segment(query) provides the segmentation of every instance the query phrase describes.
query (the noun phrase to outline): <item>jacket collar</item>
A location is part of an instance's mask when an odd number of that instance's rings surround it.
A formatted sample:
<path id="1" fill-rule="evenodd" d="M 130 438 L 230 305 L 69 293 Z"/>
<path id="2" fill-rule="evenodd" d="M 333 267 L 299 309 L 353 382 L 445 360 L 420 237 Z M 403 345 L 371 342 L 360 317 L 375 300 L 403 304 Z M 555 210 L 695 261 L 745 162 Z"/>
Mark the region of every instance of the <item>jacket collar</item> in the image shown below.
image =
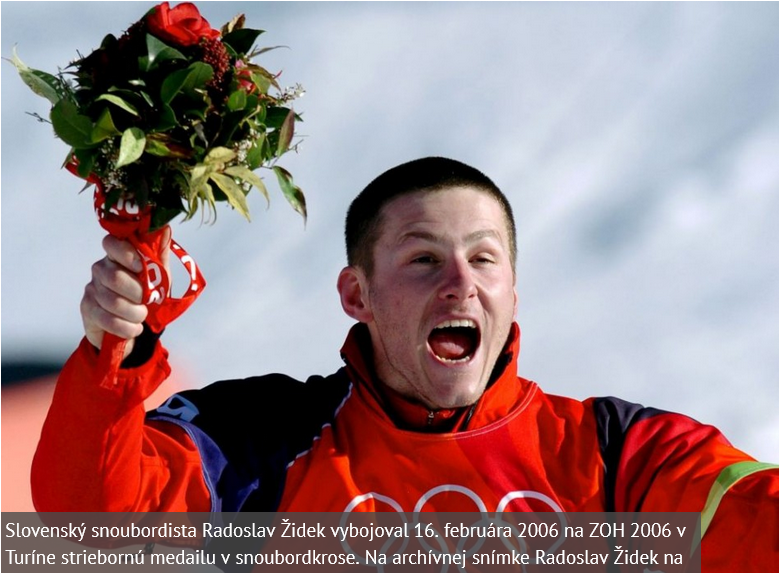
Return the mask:
<path id="1" fill-rule="evenodd" d="M 461 408 L 432 410 L 414 400 L 403 396 L 382 383 L 375 373 L 372 345 L 366 325 L 358 323 L 351 328 L 341 352 L 346 367 L 359 395 L 366 400 L 374 411 L 401 429 L 429 432 L 451 432 L 471 430 L 486 426 L 500 419 L 516 408 L 526 395 L 527 390 L 531 384 L 517 376 L 520 331 L 517 323 L 513 323 L 504 349 L 499 357 L 487 388 L 476 404 Z"/>

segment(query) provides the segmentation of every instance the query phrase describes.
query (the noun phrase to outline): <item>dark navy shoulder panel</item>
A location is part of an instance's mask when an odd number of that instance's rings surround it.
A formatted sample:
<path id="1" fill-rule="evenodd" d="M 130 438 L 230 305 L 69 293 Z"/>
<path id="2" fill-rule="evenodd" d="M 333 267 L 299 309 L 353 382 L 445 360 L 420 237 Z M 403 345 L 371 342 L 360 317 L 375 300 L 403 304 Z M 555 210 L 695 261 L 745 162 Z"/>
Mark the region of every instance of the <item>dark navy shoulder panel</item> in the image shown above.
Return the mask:
<path id="1" fill-rule="evenodd" d="M 634 424 L 649 418 L 666 412 L 653 408 L 649 408 L 614 397 L 603 397 L 594 399 L 593 408 L 597 429 L 599 448 L 604 463 L 605 473 L 604 483 L 607 511 L 615 511 L 615 486 L 620 463 L 620 459 L 626 436 L 629 430 Z"/>
<path id="2" fill-rule="evenodd" d="M 199 449 L 205 478 L 212 500 L 212 511 L 275 511 L 281 499 L 288 465 L 297 455 L 310 447 L 314 438 L 319 436 L 324 424 L 331 423 L 338 408 L 349 393 L 350 381 L 342 369 L 329 377 L 314 376 L 303 382 L 278 374 L 215 383 L 203 389 L 184 391 L 173 396 L 157 409 L 147 414 L 148 419 L 172 422 L 184 428 Z"/>

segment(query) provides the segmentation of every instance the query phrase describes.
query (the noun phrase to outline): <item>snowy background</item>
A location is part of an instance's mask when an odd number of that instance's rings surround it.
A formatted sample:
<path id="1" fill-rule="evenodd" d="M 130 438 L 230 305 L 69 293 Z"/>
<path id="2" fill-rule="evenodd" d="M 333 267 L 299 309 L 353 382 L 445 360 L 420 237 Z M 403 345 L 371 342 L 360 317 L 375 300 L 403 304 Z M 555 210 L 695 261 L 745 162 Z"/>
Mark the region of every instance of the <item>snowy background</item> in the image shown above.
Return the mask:
<path id="1" fill-rule="evenodd" d="M 252 225 L 222 205 L 216 225 L 174 224 L 175 236 L 198 261 L 209 282 L 203 297 L 164 336 L 176 369 L 197 387 L 219 379 L 279 371 L 298 377 L 335 371 L 340 365 L 338 351 L 352 322 L 341 311 L 334 284 L 344 261 L 341 224 L 350 201 L 374 176 L 398 163 L 426 155 L 446 155 L 484 170 L 511 198 L 519 230 L 519 322 L 523 333 L 520 373 L 539 382 L 547 392 L 580 398 L 605 394 L 684 413 L 719 427 L 736 445 L 763 460 L 778 461 L 778 407 L 779 23 L 777 3 L 209 3 L 198 5 L 215 28 L 244 11 L 249 26 L 267 30 L 258 43 L 290 47 L 266 54 L 260 62 L 273 71 L 283 70 L 282 84 L 303 83 L 308 94 L 295 105 L 305 120 L 297 129 L 305 137 L 299 155 L 282 159 L 306 194 L 310 216 L 306 230 L 269 177 L 272 205 L 268 212 L 260 194 L 251 199 Z M 25 112 L 49 113 L 47 102 L 29 93 L 10 64 L 2 64 L 2 361 L 48 358 L 62 362 L 82 337 L 78 306 L 103 234 L 92 215 L 90 194 L 77 195 L 82 183 L 59 168 L 68 148 Z M 51 72 L 97 47 L 105 33 L 119 34 L 154 4 L 145 2 L 2 2 L 2 56 L 9 57 L 15 44 L 27 65 Z"/>

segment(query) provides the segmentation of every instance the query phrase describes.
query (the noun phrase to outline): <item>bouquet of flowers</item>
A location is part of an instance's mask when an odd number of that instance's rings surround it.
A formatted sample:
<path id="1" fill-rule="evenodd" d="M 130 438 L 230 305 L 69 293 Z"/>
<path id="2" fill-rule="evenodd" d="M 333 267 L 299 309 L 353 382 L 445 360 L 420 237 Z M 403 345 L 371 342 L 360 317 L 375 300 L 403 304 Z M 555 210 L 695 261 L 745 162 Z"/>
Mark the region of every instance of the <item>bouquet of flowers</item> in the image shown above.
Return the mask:
<path id="1" fill-rule="evenodd" d="M 203 279 L 194 262 L 181 247 L 171 241 L 172 251 L 187 268 L 192 282 L 182 299 L 169 297 L 169 279 L 159 259 L 162 228 L 180 213 L 188 220 L 200 211 L 209 222 L 216 217 L 216 202 L 225 201 L 249 220 L 247 196 L 254 186 L 269 200 L 264 181 L 253 171 L 261 167 L 272 170 L 285 197 L 297 212 L 306 217 L 305 199 L 290 173 L 276 163 L 278 158 L 297 147 L 293 143 L 295 123 L 300 120 L 290 104 L 303 93 L 300 86 L 282 90 L 277 76 L 251 60 L 274 48 L 253 49 L 261 30 L 246 28 L 244 15 L 238 16 L 216 31 L 190 2 L 170 7 L 167 1 L 155 6 L 118 38 L 107 34 L 100 47 L 54 75 L 27 67 L 14 52 L 12 61 L 26 85 L 53 105 L 49 117 L 56 136 L 71 147 L 64 165 L 73 173 L 96 185 L 94 205 L 101 225 L 112 234 L 130 241 L 141 255 L 146 267 L 143 273 L 149 326 L 157 332 L 183 312 L 204 287 Z M 118 342 L 105 340 L 102 349 L 111 347 L 113 370 L 117 368 L 123 352 Z"/>
<path id="2" fill-rule="evenodd" d="M 305 198 L 286 170 L 274 161 L 291 149 L 295 122 L 300 119 L 288 104 L 302 93 L 299 86 L 282 91 L 275 76 L 251 60 L 270 49 L 252 49 L 262 31 L 244 28 L 244 16 L 239 16 L 215 31 L 190 2 L 170 8 L 167 1 L 153 8 L 119 38 L 107 34 L 98 50 L 73 62 L 57 76 L 29 68 L 14 54 L 13 60 L 24 82 L 36 93 L 48 99 L 52 105 L 50 119 L 56 135 L 72 148 L 65 163 L 81 177 L 99 181 L 106 195 L 104 209 L 111 209 L 120 199 L 132 201 L 142 210 L 150 206 L 150 230 L 158 229 L 182 212 L 190 219 L 203 207 L 214 217 L 216 201 L 225 200 L 245 217 L 249 217 L 246 195 L 255 186 L 268 198 L 265 182 L 252 171 L 263 166 L 272 169 L 287 200 L 305 217 Z"/>

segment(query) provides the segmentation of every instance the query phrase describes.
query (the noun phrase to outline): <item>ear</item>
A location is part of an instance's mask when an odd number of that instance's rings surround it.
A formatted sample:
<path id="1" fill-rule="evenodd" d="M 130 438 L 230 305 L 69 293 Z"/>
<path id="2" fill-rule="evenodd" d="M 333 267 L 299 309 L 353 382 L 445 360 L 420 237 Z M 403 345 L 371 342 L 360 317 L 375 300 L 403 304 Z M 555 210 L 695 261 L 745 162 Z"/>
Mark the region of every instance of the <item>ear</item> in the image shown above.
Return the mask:
<path id="1" fill-rule="evenodd" d="M 373 319 L 373 315 L 368 302 L 368 291 L 367 282 L 363 272 L 352 266 L 347 266 L 341 270 L 338 279 L 337 288 L 340 295 L 342 307 L 348 316 L 362 323 L 370 323 Z"/>
<path id="2" fill-rule="evenodd" d="M 518 313 L 518 294 L 516 286 L 515 286 L 513 290 L 514 296 L 514 313 L 513 317 L 516 318 Z"/>

